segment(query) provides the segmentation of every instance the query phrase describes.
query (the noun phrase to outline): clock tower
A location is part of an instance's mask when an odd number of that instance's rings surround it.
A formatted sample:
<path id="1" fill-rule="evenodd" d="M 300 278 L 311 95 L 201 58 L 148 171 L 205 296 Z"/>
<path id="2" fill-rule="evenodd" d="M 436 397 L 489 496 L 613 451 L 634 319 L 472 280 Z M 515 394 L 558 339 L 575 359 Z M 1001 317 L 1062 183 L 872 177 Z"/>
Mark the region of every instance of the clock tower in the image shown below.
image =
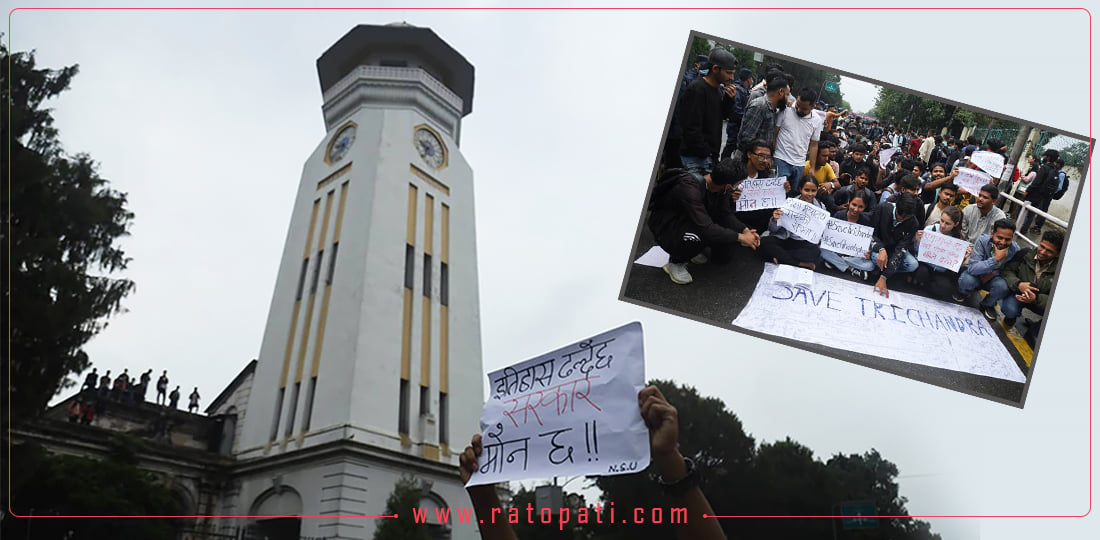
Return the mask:
<path id="1" fill-rule="evenodd" d="M 478 428 L 483 396 L 472 171 L 459 150 L 461 120 L 472 111 L 474 67 L 430 29 L 399 24 L 383 26 L 357 25 L 317 59 L 326 133 L 304 164 L 238 444 L 238 482 L 223 511 L 230 515 L 290 515 L 319 516 L 300 520 L 251 518 L 274 539 L 297 525 L 298 536 L 370 539 L 381 518 L 368 518 L 385 514 L 386 500 L 401 475 L 412 474 L 422 486 L 422 504 L 435 522 L 433 507 L 470 506 L 457 472 L 458 454 Z M 438 538 L 478 538 L 475 525 L 433 524 L 431 533 Z"/>

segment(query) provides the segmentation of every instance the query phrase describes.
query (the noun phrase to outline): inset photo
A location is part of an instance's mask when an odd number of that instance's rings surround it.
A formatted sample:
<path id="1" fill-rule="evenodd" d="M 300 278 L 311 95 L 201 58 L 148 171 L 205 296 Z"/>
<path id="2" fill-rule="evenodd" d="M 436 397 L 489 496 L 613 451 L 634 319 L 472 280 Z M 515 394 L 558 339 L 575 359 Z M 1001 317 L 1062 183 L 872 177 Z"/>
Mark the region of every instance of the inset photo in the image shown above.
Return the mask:
<path id="1" fill-rule="evenodd" d="M 1073 226 L 1094 139 L 965 104 L 692 31 L 682 65 L 668 70 L 676 85 L 619 299 L 898 375 L 1022 408 L 1053 301 L 1064 249 Z"/>

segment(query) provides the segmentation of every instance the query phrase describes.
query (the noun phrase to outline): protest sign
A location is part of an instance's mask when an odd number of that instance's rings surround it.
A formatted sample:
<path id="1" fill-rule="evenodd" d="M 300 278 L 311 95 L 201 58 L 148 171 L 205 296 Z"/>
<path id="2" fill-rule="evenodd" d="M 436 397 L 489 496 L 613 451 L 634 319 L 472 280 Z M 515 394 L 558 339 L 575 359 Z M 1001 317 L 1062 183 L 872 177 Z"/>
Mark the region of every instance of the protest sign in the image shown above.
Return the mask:
<path id="1" fill-rule="evenodd" d="M 900 151 L 900 147 L 894 147 L 887 149 L 879 151 L 879 160 L 880 166 L 884 168 L 890 160 L 894 154 Z"/>
<path id="2" fill-rule="evenodd" d="M 1000 178 L 1003 171 L 1005 159 L 1003 155 L 997 153 L 986 151 L 974 151 L 970 161 L 992 177 Z"/>
<path id="3" fill-rule="evenodd" d="M 778 225 L 800 238 L 813 243 L 819 242 L 829 215 L 825 209 L 820 208 L 796 198 L 789 198 L 782 208 L 783 212 L 778 221 Z"/>
<path id="4" fill-rule="evenodd" d="M 959 187 L 974 195 L 978 194 L 982 186 L 990 183 L 990 175 L 982 171 L 968 168 L 960 168 L 953 182 Z"/>
<path id="5" fill-rule="evenodd" d="M 776 208 L 783 206 L 786 195 L 784 188 L 786 177 L 777 178 L 747 179 L 741 182 L 739 186 L 742 192 L 737 201 L 736 211 L 741 211 Z"/>
<path id="6" fill-rule="evenodd" d="M 821 238 L 820 247 L 844 255 L 861 257 L 869 250 L 873 237 L 873 228 L 871 227 L 833 218 L 829 218 L 826 222 Z"/>
<path id="7" fill-rule="evenodd" d="M 936 232 L 924 231 L 918 249 L 918 261 L 931 264 L 957 272 L 966 257 L 966 250 L 970 245 L 967 241 L 947 236 Z"/>
<path id="8" fill-rule="evenodd" d="M 889 298 L 875 295 L 871 286 L 865 283 L 848 281 L 824 274 L 817 274 L 809 291 L 775 284 L 773 278 L 777 265 L 767 263 L 748 304 L 732 323 L 740 328 L 805 343 L 811 343 L 851 352 L 1023 383 L 1026 378 L 988 322 L 977 309 L 891 290 Z M 837 329 L 860 329 L 856 331 L 837 331 Z"/>
<path id="9" fill-rule="evenodd" d="M 648 430 L 640 414 L 637 396 L 645 384 L 643 344 L 641 323 L 634 322 L 577 343 L 489 374 L 491 397 L 484 406 L 481 422 L 483 452 L 467 486 L 554 476 L 627 474 L 644 470 L 650 462 Z"/>

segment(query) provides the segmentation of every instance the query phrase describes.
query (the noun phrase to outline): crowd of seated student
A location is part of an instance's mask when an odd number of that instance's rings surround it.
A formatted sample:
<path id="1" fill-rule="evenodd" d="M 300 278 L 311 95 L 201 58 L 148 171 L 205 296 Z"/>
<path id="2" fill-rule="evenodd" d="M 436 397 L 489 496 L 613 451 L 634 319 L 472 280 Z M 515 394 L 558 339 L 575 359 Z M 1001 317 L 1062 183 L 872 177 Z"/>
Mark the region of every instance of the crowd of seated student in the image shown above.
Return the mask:
<path id="1" fill-rule="evenodd" d="M 1039 248 L 1027 251 L 1031 267 L 1015 258 L 1023 252 L 1013 240 L 1015 226 L 995 204 L 1001 192 L 992 182 L 973 196 L 953 183 L 960 167 L 976 168 L 968 159 L 979 148 L 973 140 L 965 147 L 953 140 L 943 141 L 945 149 L 929 155 L 949 161 L 926 164 L 912 156 L 901 157 L 884 166 L 866 152 L 871 141 L 858 136 L 848 139 L 848 155 L 824 134 L 817 150 L 816 170 L 804 169 L 802 178 L 786 181 L 788 196 L 829 211 L 834 218 L 873 227 L 873 244 L 861 258 L 838 254 L 806 240 L 778 225 L 783 209 L 737 212 L 733 209 L 741 193 L 740 183 L 747 178 L 763 178 L 775 176 L 771 164 L 771 146 L 763 140 L 754 141 L 745 153 L 720 163 L 706 180 L 686 181 L 718 202 L 724 194 L 730 204 L 708 204 L 709 220 L 710 224 L 727 224 L 732 229 L 723 235 L 709 234 L 710 239 L 691 247 L 697 258 L 677 249 L 673 259 L 684 270 L 677 279 L 676 268 L 665 268 L 677 283 L 691 282 L 686 275 L 687 260 L 704 265 L 703 247 L 710 248 L 710 241 L 753 249 L 763 261 L 834 271 L 874 283 L 875 293 L 889 296 L 888 281 L 898 274 L 931 297 L 966 302 L 977 289 L 990 292 L 977 306 L 991 322 L 999 320 L 995 307 L 999 302 L 1011 335 L 1022 335 L 1013 327 L 1024 307 L 1041 316 L 1055 265 L 1063 241 L 1057 232 Z M 919 242 L 929 232 L 965 240 L 971 244 L 959 272 L 917 261 Z M 668 244 L 682 244 L 684 228 L 673 231 L 653 231 Z M 1026 276 L 1010 283 L 1000 275 L 1009 265 Z M 984 149 L 1003 152 L 1003 145 L 992 140 Z M 676 202 L 663 205 L 665 214 L 678 212 Z M 1024 337 L 1033 342 L 1038 326 Z M 728 250 L 722 249 L 723 259 L 728 259 Z M 1040 285 L 1031 284 L 1037 275 Z"/>

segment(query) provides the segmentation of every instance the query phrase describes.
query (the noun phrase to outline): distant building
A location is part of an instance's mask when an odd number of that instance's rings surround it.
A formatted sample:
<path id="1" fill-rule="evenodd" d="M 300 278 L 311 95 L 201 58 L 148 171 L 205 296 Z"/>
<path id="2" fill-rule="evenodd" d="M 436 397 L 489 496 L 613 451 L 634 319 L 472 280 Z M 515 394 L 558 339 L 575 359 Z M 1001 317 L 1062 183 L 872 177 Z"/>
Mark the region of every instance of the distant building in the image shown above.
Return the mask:
<path id="1" fill-rule="evenodd" d="M 433 508 L 470 505 L 457 473 L 457 452 L 478 429 L 483 394 L 472 171 L 458 149 L 462 118 L 472 111 L 474 67 L 429 29 L 398 24 L 383 26 L 357 25 L 317 59 L 327 133 L 306 161 L 299 184 L 260 353 L 207 408 L 208 417 L 170 410 L 168 435 L 161 433 L 163 408 L 151 404 L 115 406 L 90 427 L 64 422 L 66 401 L 53 408 L 41 427 L 23 429 L 16 438 L 41 440 L 58 451 L 95 455 L 102 452 L 105 429 L 132 433 L 152 440 L 140 456 L 143 467 L 162 471 L 191 512 L 210 515 L 319 516 L 308 518 L 217 518 L 201 522 L 210 534 L 192 531 L 190 538 L 372 538 L 377 520 L 358 517 L 383 514 L 394 483 L 403 473 L 415 474 L 425 488 L 423 505 L 434 522 Z M 432 524 L 435 538 L 478 539 L 475 524 Z"/>

